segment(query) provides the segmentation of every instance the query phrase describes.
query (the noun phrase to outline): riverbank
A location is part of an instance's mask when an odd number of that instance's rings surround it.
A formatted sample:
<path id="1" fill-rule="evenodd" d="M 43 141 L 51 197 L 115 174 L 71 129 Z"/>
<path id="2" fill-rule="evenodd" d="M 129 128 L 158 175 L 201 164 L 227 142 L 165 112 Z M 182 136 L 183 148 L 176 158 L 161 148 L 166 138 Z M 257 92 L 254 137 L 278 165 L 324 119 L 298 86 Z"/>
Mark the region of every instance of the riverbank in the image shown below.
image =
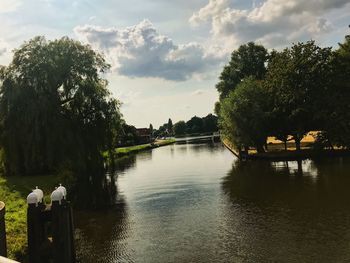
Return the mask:
<path id="1" fill-rule="evenodd" d="M 177 141 L 174 139 L 168 139 L 164 140 L 158 140 L 153 143 L 151 143 L 126 147 L 117 148 L 116 151 L 117 157 L 121 157 L 127 155 L 136 153 L 142 151 L 153 149 L 159 147 L 164 146 L 175 143 Z"/>
<path id="2" fill-rule="evenodd" d="M 284 144 L 280 143 L 274 143 L 268 145 L 268 151 L 263 153 L 259 153 L 255 150 L 249 150 L 248 153 L 243 156 L 240 156 L 239 152 L 227 139 L 222 139 L 222 142 L 228 150 L 230 150 L 236 157 L 241 158 L 245 160 L 259 160 L 282 161 L 290 161 L 307 159 L 316 158 L 331 157 L 350 156 L 350 150 L 346 149 L 335 149 L 315 150 L 310 148 L 310 142 L 301 142 L 301 151 L 296 151 L 293 143 L 288 143 L 287 151 L 284 148 Z"/>
<path id="3" fill-rule="evenodd" d="M 8 257 L 17 260 L 21 262 L 25 262 L 27 243 L 27 224 L 26 219 L 27 209 L 26 198 L 35 186 L 39 186 L 44 192 L 45 196 L 45 200 L 49 200 L 50 194 L 59 181 L 58 177 L 54 176 L 25 176 L 27 177 L 13 176 L 4 178 L 1 174 L 0 177 L 0 200 L 6 204 L 6 214 L 5 214 L 7 238 L 7 243 Z"/>

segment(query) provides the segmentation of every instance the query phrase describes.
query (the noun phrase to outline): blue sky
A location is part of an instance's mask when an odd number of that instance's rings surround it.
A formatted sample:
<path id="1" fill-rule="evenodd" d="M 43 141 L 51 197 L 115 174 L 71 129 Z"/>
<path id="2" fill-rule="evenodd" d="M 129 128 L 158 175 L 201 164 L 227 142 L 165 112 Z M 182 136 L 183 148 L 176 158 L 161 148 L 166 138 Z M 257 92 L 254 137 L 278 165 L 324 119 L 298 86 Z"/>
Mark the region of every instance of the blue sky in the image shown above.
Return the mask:
<path id="1" fill-rule="evenodd" d="M 106 75 L 110 83 L 109 87 L 113 94 L 123 102 L 122 111 L 127 122 L 138 127 L 148 126 L 150 122 L 156 127 L 167 121 L 169 117 L 175 122 L 179 120 L 186 120 L 195 115 L 204 116 L 213 111 L 213 106 L 218 97 L 215 87 L 220 71 L 229 58 L 231 52 L 241 44 L 250 41 L 255 41 L 269 48 L 281 49 L 293 42 L 315 39 L 322 46 L 337 46 L 349 32 L 350 0 L 254 0 L 179 0 L 175 1 L 159 0 L 98 1 L 88 0 L 0 0 L 0 64 L 7 65 L 11 60 L 11 51 L 25 41 L 37 35 L 43 35 L 50 39 L 68 36 L 89 44 L 103 53 L 112 66 L 112 71 Z"/>

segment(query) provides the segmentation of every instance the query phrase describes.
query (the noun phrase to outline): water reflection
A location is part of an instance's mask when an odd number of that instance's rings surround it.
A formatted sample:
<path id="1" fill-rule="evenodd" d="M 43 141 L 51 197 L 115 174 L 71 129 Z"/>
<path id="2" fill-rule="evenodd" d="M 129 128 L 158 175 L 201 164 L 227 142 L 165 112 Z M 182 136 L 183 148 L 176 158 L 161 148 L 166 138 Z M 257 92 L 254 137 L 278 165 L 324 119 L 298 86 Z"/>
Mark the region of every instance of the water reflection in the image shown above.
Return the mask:
<path id="1" fill-rule="evenodd" d="M 339 160 L 327 161 L 312 161 L 308 160 L 300 163 L 294 162 L 282 163 L 256 162 L 236 163 L 228 175 L 222 182 L 222 189 L 229 202 L 229 208 L 225 207 L 224 212 L 225 223 L 222 229 L 226 236 L 235 236 L 234 240 L 227 239 L 228 245 L 236 248 L 235 256 L 255 261 L 320 262 L 343 262 L 350 258 L 349 242 L 350 232 L 348 227 L 350 222 L 350 205 L 348 201 L 350 197 L 350 192 L 347 188 L 350 184 L 350 178 L 347 172 L 350 167 L 339 166 Z"/>
<path id="2" fill-rule="evenodd" d="M 81 262 L 99 262 L 103 263 L 122 262 L 290 262 L 344 262 L 350 258 L 350 190 L 350 159 L 339 159 L 293 162 L 234 162 L 235 157 L 220 144 L 176 144 L 141 153 L 124 158 L 117 163 L 118 173 L 116 207 L 109 211 L 91 212 L 78 212 L 77 216 L 78 256 Z"/>
<path id="3" fill-rule="evenodd" d="M 121 260 L 125 260 L 129 257 L 125 252 L 125 246 L 124 241 L 128 234 L 129 229 L 127 228 L 128 224 L 125 224 L 127 216 L 127 208 L 124 202 L 120 200 L 117 205 L 111 209 L 94 211 L 77 211 L 75 216 L 76 220 L 75 224 L 76 228 L 75 234 L 76 238 L 76 247 L 78 262 L 86 263 L 107 262 L 117 262 Z"/>
<path id="4" fill-rule="evenodd" d="M 134 167 L 136 162 L 136 155 L 132 154 L 131 155 L 127 155 L 118 159 L 116 162 L 117 171 L 117 175 L 125 171 Z"/>

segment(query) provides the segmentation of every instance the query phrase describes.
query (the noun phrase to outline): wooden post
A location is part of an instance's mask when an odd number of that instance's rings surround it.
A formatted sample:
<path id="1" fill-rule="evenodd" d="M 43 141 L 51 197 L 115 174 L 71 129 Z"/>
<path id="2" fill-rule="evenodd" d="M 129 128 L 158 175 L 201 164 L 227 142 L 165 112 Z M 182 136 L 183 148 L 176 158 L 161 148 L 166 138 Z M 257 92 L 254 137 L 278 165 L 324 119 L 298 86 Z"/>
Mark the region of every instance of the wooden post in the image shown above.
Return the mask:
<path id="1" fill-rule="evenodd" d="M 27 226 L 28 246 L 28 250 L 29 262 L 32 263 L 40 263 L 42 262 L 41 257 L 41 247 L 43 243 L 44 239 L 44 229 L 43 225 L 41 221 L 41 213 L 42 207 L 37 204 L 28 204 L 27 215 Z"/>
<path id="2" fill-rule="evenodd" d="M 75 259 L 74 238 L 73 230 L 72 214 L 71 210 L 70 203 L 63 199 L 61 202 L 57 201 L 53 201 L 51 209 L 52 211 L 52 228 L 53 250 L 53 263 L 59 263 L 63 262 L 68 263 L 73 263 L 76 261 Z"/>
<path id="3" fill-rule="evenodd" d="M 0 256 L 6 257 L 7 255 L 6 238 L 5 218 L 5 205 L 4 203 L 0 201 Z"/>

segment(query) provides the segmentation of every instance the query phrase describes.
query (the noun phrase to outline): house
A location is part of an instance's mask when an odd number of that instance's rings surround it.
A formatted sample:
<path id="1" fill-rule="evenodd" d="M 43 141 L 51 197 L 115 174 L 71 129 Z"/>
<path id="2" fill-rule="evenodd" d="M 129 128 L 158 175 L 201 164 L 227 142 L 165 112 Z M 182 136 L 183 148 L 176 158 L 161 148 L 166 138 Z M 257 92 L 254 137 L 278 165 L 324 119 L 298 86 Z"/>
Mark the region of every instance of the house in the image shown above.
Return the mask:
<path id="1" fill-rule="evenodd" d="M 138 138 L 138 142 L 141 144 L 143 144 L 150 143 L 152 140 L 152 136 L 151 132 L 149 128 L 137 128 L 136 133 Z"/>

